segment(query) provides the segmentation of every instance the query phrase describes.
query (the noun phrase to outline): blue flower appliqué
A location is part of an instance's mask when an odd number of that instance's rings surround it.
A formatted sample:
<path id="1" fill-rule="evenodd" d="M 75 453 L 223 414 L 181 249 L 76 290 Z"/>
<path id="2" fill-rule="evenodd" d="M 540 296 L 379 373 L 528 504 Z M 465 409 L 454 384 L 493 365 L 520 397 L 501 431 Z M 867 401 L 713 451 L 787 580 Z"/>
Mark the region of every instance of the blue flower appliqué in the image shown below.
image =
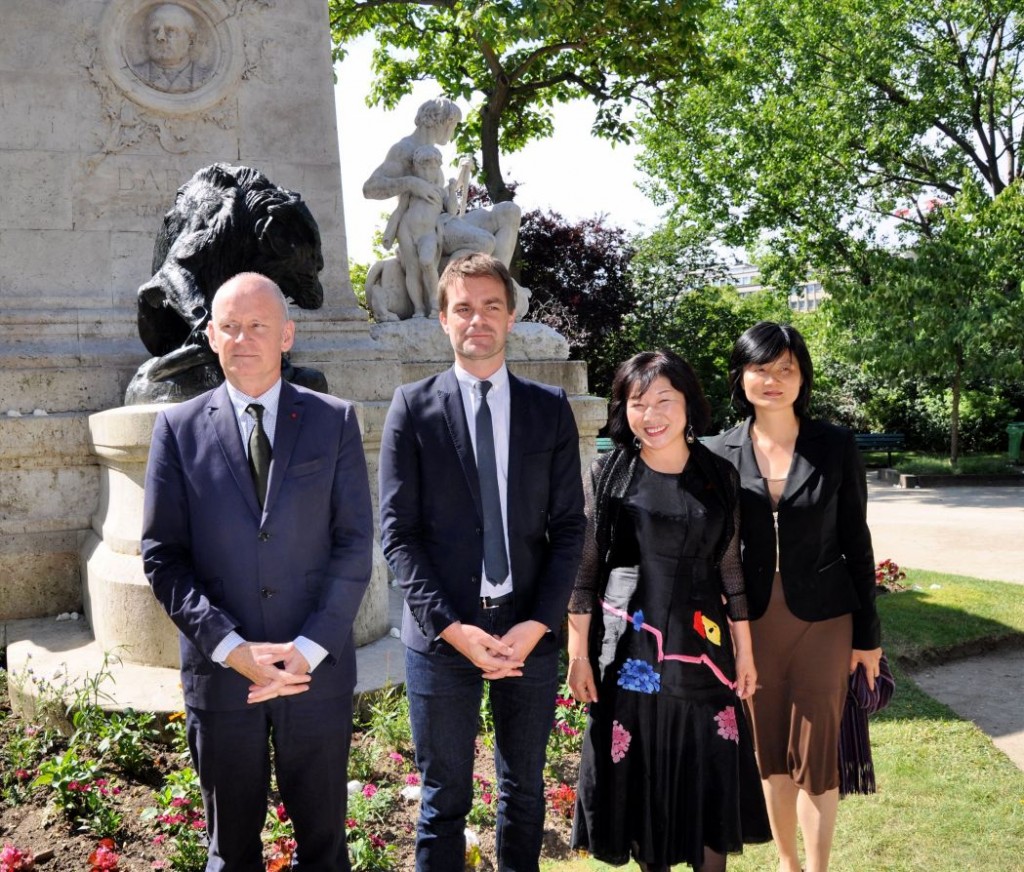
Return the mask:
<path id="1" fill-rule="evenodd" d="M 633 629 L 638 632 L 642 631 L 644 620 L 644 614 L 642 610 L 638 609 L 633 613 L 632 620 Z"/>
<path id="2" fill-rule="evenodd" d="M 660 676 L 648 662 L 630 658 L 625 661 L 620 670 L 617 684 L 625 689 L 643 693 L 653 694 L 660 692 Z"/>

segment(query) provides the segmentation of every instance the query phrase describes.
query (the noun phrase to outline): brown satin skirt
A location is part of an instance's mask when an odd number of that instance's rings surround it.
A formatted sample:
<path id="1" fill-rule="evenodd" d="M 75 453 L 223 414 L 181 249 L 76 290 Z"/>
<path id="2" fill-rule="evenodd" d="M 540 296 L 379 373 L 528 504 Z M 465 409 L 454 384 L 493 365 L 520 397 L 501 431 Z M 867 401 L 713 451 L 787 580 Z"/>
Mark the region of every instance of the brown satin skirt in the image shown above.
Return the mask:
<path id="1" fill-rule="evenodd" d="M 762 779 L 775 775 L 789 775 L 796 784 L 814 796 L 838 787 L 838 740 L 843 707 L 847 691 L 852 642 L 852 618 L 849 614 L 817 622 L 803 622 L 791 613 L 785 601 L 780 575 L 776 572 L 769 605 L 763 617 L 750 623 L 759 690 L 745 703 L 754 738 L 759 769 Z"/>

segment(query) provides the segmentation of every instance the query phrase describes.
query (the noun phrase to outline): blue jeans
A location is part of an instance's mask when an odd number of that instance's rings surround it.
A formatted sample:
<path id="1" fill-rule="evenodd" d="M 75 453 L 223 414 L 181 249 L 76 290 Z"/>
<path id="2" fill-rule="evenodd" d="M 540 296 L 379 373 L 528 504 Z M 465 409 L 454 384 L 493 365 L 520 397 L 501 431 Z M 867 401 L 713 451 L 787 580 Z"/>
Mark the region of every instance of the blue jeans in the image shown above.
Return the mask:
<path id="1" fill-rule="evenodd" d="M 426 654 L 406 649 L 406 675 L 411 724 L 422 785 L 421 805 L 417 833 L 416 872 L 463 872 L 465 865 L 465 821 L 472 805 L 475 738 L 478 730 L 483 684 L 482 672 L 462 655 Z M 495 763 L 498 786 L 496 841 L 499 872 L 527 872 L 537 870 L 542 841 L 545 810 L 543 773 L 547 742 L 554 721 L 558 651 L 528 657 L 521 677 L 497 679 L 489 684 L 495 736 Z M 476 624 L 499 635 L 511 627 L 513 607 L 506 605 L 482 613 Z"/>

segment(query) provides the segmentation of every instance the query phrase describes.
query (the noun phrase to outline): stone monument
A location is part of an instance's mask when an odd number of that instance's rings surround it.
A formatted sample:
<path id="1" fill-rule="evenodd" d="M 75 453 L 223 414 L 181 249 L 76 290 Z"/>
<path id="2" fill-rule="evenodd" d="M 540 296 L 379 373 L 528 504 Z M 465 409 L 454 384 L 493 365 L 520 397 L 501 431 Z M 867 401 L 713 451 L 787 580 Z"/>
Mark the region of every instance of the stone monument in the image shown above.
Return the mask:
<path id="1" fill-rule="evenodd" d="M 322 370 L 339 396 L 381 403 L 401 376 L 395 355 L 373 342 L 348 280 L 327 4 L 278 0 L 46 0 L 5 2 L 0 39 L 0 88 L 5 108 L 0 134 L 0 524 L 0 629 L 10 622 L 85 610 L 103 646 L 124 648 L 120 656 L 164 663 L 175 655 L 152 627 L 145 631 L 148 593 L 138 560 L 139 502 L 152 414 L 144 405 L 136 417 L 119 410 L 126 386 L 148 353 L 137 330 L 137 289 L 152 276 L 153 242 L 177 191 L 198 169 L 219 163 L 254 166 L 287 190 L 300 191 L 324 241 L 321 309 L 297 314 L 299 338 L 293 360 Z M 388 631 L 386 576 L 381 559 L 361 630 L 365 641 Z"/>
<path id="2" fill-rule="evenodd" d="M 0 30 L 0 84 L 5 120 L 0 127 L 0 644 L 6 644 L 12 671 L 37 633 L 46 637 L 32 650 L 67 659 L 79 643 L 52 621 L 57 614 L 86 611 L 100 646 L 145 663 L 173 659 L 173 627 L 150 622 L 151 595 L 140 572 L 138 512 L 153 406 L 120 408 L 128 382 L 149 354 L 137 335 L 137 290 L 152 274 L 153 241 L 176 192 L 198 169 L 220 163 L 253 167 L 285 189 L 301 192 L 323 238 L 323 308 L 296 312 L 297 337 L 291 360 L 323 371 L 333 393 L 358 401 L 371 480 L 375 480 L 381 427 L 394 387 L 447 366 L 451 353 L 435 320 L 369 325 L 348 278 L 327 3 L 287 0 L 6 0 Z M 565 342 L 518 324 L 508 352 L 518 373 L 563 385 L 573 400 L 586 456 L 604 416 L 604 404 L 586 396 L 586 365 L 568 361 Z M 513 223 L 504 210 L 463 218 L 438 239 L 449 255 L 464 233 L 488 232 L 497 252 Z M 363 642 L 387 632 L 387 581 L 380 555 L 357 631 Z"/>

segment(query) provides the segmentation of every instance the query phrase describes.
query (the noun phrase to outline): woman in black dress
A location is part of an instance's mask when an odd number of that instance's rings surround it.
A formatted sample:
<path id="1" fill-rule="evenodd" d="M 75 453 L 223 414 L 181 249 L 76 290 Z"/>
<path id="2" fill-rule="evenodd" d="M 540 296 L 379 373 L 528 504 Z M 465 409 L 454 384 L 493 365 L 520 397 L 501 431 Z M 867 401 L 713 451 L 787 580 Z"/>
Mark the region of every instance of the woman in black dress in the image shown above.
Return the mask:
<path id="1" fill-rule="evenodd" d="M 588 528 L 583 561 L 569 607 L 569 685 L 576 698 L 591 705 L 582 758 L 572 844 L 616 866 L 633 858 L 646 870 L 661 870 L 684 862 L 699 872 L 725 870 L 727 852 L 741 850 L 743 842 L 768 841 L 770 835 L 748 730 L 739 701 L 753 694 L 757 678 L 752 653 L 738 543 L 738 481 L 734 470 L 697 442 L 711 415 L 692 367 L 671 351 L 641 353 L 620 366 L 613 382 L 609 429 L 617 448 L 594 462 L 586 488 Z"/>

